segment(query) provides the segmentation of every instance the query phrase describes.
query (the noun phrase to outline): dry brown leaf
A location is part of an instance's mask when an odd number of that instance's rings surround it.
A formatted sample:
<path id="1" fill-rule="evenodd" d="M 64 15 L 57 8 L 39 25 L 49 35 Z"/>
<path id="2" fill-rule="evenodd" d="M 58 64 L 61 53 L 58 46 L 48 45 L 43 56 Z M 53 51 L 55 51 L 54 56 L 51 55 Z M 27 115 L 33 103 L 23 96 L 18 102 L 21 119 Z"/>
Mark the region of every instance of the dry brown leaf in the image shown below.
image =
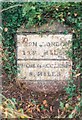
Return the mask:
<path id="1" fill-rule="evenodd" d="M 33 107 L 34 106 L 33 103 L 29 102 L 28 107 L 29 109 L 29 107 Z"/>
<path id="2" fill-rule="evenodd" d="M 65 105 L 66 108 L 69 108 L 69 104 L 67 102 Z"/>
<path id="3" fill-rule="evenodd" d="M 75 109 L 70 113 L 75 115 L 77 112 L 77 110 Z"/>
<path id="4" fill-rule="evenodd" d="M 38 106 L 37 104 L 37 108 L 36 108 L 39 113 L 40 111 L 39 104 Z"/>
<path id="5" fill-rule="evenodd" d="M 79 73 L 74 76 L 77 77 L 81 75 L 81 73 Z"/>
<path id="6" fill-rule="evenodd" d="M 41 109 L 37 108 L 37 111 L 40 112 L 40 110 Z"/>
<path id="7" fill-rule="evenodd" d="M 46 105 L 47 103 L 47 101 L 45 100 L 43 100 L 43 105 Z"/>
<path id="8" fill-rule="evenodd" d="M 50 107 L 50 111 L 52 112 L 53 111 L 53 107 L 51 105 Z"/>
<path id="9" fill-rule="evenodd" d="M 81 99 L 81 96 L 79 95 L 78 94 L 77 99 Z"/>
<path id="10" fill-rule="evenodd" d="M 46 107 L 48 107 L 48 104 L 43 105 Z"/>
<path id="11" fill-rule="evenodd" d="M 32 113 L 32 109 L 30 107 L 27 111 L 30 113 Z"/>

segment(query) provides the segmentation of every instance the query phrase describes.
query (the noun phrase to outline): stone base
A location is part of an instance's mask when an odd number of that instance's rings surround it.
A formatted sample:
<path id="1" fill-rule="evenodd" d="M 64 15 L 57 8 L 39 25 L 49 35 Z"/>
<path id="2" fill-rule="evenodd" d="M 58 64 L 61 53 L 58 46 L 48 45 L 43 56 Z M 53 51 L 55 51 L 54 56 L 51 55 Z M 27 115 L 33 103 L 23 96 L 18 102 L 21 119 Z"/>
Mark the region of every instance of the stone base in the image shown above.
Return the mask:
<path id="1" fill-rule="evenodd" d="M 38 92 L 51 93 L 51 92 L 55 93 L 60 91 L 64 89 L 64 88 L 67 84 L 67 82 L 65 81 L 25 81 L 25 80 L 21 82 L 25 83 L 26 87 L 29 89 L 35 91 L 33 92 Z"/>

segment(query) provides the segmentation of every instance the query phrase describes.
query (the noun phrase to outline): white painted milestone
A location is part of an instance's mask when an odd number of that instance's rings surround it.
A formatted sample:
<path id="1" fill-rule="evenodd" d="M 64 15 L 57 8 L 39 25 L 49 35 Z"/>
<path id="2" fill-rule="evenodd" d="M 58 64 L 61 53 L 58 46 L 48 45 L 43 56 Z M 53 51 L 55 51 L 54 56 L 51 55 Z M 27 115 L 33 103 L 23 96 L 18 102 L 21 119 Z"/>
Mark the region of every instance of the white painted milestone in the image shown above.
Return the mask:
<path id="1" fill-rule="evenodd" d="M 72 44 L 71 42 L 72 40 L 72 35 L 70 34 L 66 35 L 62 34 L 58 34 L 54 35 L 53 34 L 45 35 L 45 34 L 41 36 L 41 35 L 36 34 L 32 34 L 24 35 L 18 34 L 17 37 L 17 64 L 19 67 L 20 73 L 18 75 L 18 79 L 23 80 L 65 80 L 69 79 L 70 75 L 71 75 L 72 65 L 72 60 L 68 57 L 66 52 L 69 50 Z"/>

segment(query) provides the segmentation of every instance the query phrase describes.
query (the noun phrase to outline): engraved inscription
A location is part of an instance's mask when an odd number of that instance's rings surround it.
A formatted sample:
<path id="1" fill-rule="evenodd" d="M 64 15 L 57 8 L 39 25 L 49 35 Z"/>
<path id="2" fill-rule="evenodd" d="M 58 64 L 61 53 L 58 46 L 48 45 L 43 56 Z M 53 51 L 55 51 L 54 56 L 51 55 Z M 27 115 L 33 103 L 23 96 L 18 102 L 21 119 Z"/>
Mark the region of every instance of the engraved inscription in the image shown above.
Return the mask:
<path id="1" fill-rule="evenodd" d="M 39 35 L 26 35 L 28 36 L 21 35 L 17 35 L 17 58 L 20 59 L 68 59 L 67 54 L 66 56 L 66 51 L 69 49 L 71 44 L 70 44 L 72 37 L 70 34 L 68 35 L 43 35 L 42 37 Z"/>
<path id="2" fill-rule="evenodd" d="M 67 54 L 66 53 L 72 44 L 71 45 L 72 36 L 71 34 L 65 35 L 46 35 L 41 36 L 36 34 L 35 35 L 29 34 L 31 35 L 17 35 L 17 64 L 19 67 L 17 68 L 21 71 L 20 72 L 18 75 L 18 79 L 23 80 L 65 80 L 69 79 L 70 75 L 71 75 L 72 65 L 72 60 L 68 58 Z"/>
<path id="3" fill-rule="evenodd" d="M 72 63 L 71 61 L 42 61 L 44 60 L 38 61 L 33 61 L 35 60 L 30 61 L 26 61 L 22 60 L 24 61 L 18 61 L 19 70 L 21 71 L 19 75 L 18 75 L 20 79 L 25 80 L 61 80 L 68 79 L 70 74 Z"/>

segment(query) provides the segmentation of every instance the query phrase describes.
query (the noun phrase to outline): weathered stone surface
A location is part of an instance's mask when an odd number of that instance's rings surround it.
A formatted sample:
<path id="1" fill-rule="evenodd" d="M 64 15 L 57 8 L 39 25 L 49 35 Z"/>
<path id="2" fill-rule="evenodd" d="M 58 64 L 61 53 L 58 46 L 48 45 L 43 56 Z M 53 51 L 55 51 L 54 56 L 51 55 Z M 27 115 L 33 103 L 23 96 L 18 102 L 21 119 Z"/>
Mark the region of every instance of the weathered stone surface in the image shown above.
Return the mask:
<path id="1" fill-rule="evenodd" d="M 71 61 L 67 61 L 66 59 L 66 61 L 62 60 L 63 61 L 59 60 L 60 61 L 54 60 L 47 60 L 49 61 L 45 60 L 39 60 L 41 61 L 37 60 L 29 60 L 23 61 L 25 60 L 20 61 L 20 59 L 18 62 L 20 73 L 18 76 L 19 79 L 22 80 L 37 80 L 41 81 L 45 80 L 43 81 L 47 80 L 50 81 L 48 80 L 52 81 L 51 80 L 58 81 L 62 82 L 60 81 L 63 80 L 61 81 L 66 80 L 69 78 L 71 72 L 70 72 L 72 68 L 72 63 Z"/>
<path id="2" fill-rule="evenodd" d="M 22 29 L 20 28 L 17 32 L 17 64 L 19 67 L 20 72 L 17 79 L 26 83 L 28 88 L 34 90 L 34 91 L 45 92 L 56 92 L 62 90 L 62 89 L 66 84 L 71 74 L 72 66 L 72 60 L 70 59 L 69 58 L 66 53 L 70 48 L 71 44 L 72 46 L 71 40 L 72 42 L 72 36 L 70 33 L 66 35 L 62 34 L 60 34 L 58 33 L 63 33 L 66 29 L 67 30 L 66 26 L 54 23 L 54 24 L 50 26 L 48 25 L 47 24 L 39 28 L 34 28 L 27 30 L 23 28 Z M 42 36 L 37 34 L 36 32 L 39 32 L 43 30 L 44 28 L 48 33 L 42 34 Z M 54 34 L 51 34 L 52 31 L 54 31 Z M 57 34 L 56 34 L 57 31 L 58 34 Z M 30 32 L 32 33 L 29 33 Z"/>
<path id="3" fill-rule="evenodd" d="M 20 33 L 24 33 L 27 32 L 25 33 L 30 32 L 36 33 L 37 31 L 38 33 L 41 32 L 47 32 L 51 33 L 49 32 L 54 33 L 62 33 L 66 31 L 68 31 L 70 34 L 71 28 L 67 27 L 69 26 L 63 25 L 61 22 L 61 24 L 57 22 L 53 22 L 53 24 L 47 23 L 49 24 L 44 24 L 40 27 L 34 26 L 28 29 L 27 28 L 26 30 L 24 25 L 20 26 L 22 27 L 18 29 L 17 32 Z M 47 21 L 52 21 L 50 19 Z"/>
<path id="4" fill-rule="evenodd" d="M 35 34 L 34 35 L 32 34 L 28 35 L 17 35 L 17 58 L 20 59 L 24 60 L 27 59 L 58 59 L 56 60 L 61 59 L 59 60 L 64 59 L 68 59 L 67 54 L 66 56 L 66 51 L 69 49 L 71 44 L 70 44 L 72 37 L 72 35 L 71 34 L 65 35 L 62 34 L 60 35 L 61 34 L 57 35 L 59 34 L 54 35 L 50 34 L 52 35 L 44 35 L 42 36 Z"/>

